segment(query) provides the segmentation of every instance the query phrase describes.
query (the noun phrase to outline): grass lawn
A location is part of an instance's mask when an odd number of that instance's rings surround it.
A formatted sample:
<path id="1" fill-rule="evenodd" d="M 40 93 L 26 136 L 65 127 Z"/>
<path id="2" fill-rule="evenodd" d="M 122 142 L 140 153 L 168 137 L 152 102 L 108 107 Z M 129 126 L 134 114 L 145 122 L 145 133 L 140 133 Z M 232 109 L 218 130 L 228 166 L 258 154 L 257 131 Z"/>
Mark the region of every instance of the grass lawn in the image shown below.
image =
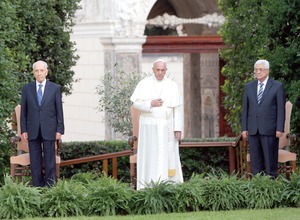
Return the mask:
<path id="1" fill-rule="evenodd" d="M 252 210 L 221 211 L 205 211 L 185 213 L 176 213 L 153 215 L 117 216 L 101 217 L 80 217 L 58 218 L 35 218 L 32 220 L 40 220 L 44 219 L 45 220 L 49 219 L 62 220 L 68 220 L 72 219 L 79 220 L 200 220 L 198 219 L 205 220 L 254 220 L 252 219 L 259 220 L 300 220 L 300 208 L 281 208 L 279 209 Z"/>

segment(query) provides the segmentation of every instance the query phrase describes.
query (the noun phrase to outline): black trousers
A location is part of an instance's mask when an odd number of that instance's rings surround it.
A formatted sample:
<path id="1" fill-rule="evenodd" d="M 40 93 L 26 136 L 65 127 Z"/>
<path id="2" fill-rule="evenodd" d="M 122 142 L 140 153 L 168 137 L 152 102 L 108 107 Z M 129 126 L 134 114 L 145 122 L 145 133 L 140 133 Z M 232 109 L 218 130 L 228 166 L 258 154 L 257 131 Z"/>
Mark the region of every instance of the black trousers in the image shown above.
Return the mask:
<path id="1" fill-rule="evenodd" d="M 36 140 L 29 140 L 30 165 L 33 186 L 40 187 L 49 186 L 53 185 L 54 182 L 55 184 L 56 176 L 56 168 L 55 145 L 56 140 L 45 140 L 43 139 L 41 133 Z"/>
<path id="2" fill-rule="evenodd" d="M 264 172 L 266 175 L 270 175 L 272 178 L 276 178 L 278 174 L 277 175 L 278 169 L 278 150 L 279 138 L 276 138 L 276 136 L 271 136 L 261 135 L 258 133 L 255 135 L 249 135 L 248 140 L 249 140 L 250 160 L 251 170 L 253 175 Z"/>

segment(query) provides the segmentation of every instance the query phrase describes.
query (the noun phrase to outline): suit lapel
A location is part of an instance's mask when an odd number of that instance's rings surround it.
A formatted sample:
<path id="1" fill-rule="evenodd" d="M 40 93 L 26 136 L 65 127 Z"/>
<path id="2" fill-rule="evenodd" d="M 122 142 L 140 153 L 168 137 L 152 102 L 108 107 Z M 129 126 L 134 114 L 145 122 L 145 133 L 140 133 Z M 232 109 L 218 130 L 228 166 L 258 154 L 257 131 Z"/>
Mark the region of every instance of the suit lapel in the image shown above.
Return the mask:
<path id="1" fill-rule="evenodd" d="M 252 86 L 251 90 L 252 92 L 251 96 L 256 100 L 257 100 L 257 87 L 258 83 L 257 80 L 251 83 L 253 84 L 250 86 Z"/>
<path id="2" fill-rule="evenodd" d="M 30 92 L 32 93 L 32 97 L 33 96 L 36 103 L 38 105 L 37 91 L 36 88 L 36 81 L 35 81 L 31 83 L 30 88 Z"/>
<path id="3" fill-rule="evenodd" d="M 266 86 L 263 92 L 262 98 L 260 104 L 262 103 L 270 90 L 273 84 L 273 80 L 269 78 L 267 82 Z"/>
<path id="4" fill-rule="evenodd" d="M 43 104 L 47 98 L 47 96 L 49 92 L 48 93 L 49 89 L 50 83 L 47 81 L 45 85 L 44 93 L 42 99 L 41 105 L 43 105 Z"/>

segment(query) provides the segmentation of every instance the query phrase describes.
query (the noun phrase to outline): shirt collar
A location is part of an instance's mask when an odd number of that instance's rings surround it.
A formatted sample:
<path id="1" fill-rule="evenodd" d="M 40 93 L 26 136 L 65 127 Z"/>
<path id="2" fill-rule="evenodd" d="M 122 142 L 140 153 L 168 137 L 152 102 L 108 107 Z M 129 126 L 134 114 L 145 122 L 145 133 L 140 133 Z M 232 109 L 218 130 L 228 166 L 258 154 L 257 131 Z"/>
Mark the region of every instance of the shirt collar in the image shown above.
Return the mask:
<path id="1" fill-rule="evenodd" d="M 261 83 L 263 83 L 264 87 L 266 85 L 269 78 L 269 76 Z M 261 82 L 259 81 L 258 81 L 258 86 Z"/>
<path id="2" fill-rule="evenodd" d="M 41 84 L 42 84 L 44 88 L 46 84 L 46 79 L 41 83 L 40 84 L 37 80 L 36 83 L 36 87 L 37 87 Z"/>

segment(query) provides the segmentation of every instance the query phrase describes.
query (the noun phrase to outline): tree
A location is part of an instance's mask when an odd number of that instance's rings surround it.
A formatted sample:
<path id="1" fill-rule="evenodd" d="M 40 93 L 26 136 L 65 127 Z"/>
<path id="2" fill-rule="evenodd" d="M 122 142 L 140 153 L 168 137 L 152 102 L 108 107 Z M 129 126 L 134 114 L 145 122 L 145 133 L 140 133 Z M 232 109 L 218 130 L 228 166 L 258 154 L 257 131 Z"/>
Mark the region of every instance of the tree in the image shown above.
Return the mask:
<path id="1" fill-rule="evenodd" d="M 9 161 L 8 155 L 9 145 L 9 138 L 11 135 L 10 119 L 14 108 L 19 101 L 22 86 L 26 83 L 33 80 L 32 67 L 33 62 L 41 59 L 46 61 L 49 65 L 50 70 L 48 75 L 50 80 L 61 85 L 63 93 L 67 94 L 71 94 L 74 73 L 71 68 L 75 65 L 78 58 L 75 53 L 74 43 L 70 41 L 71 28 L 74 24 L 74 16 L 76 11 L 79 7 L 80 0 L 1 0 L 0 3 L 0 124 L 1 128 L 0 137 L 0 144 L 2 156 L 0 160 L 0 173 L 4 173 L 3 168 L 8 167 Z"/>
<path id="2" fill-rule="evenodd" d="M 18 43 L 12 46 L 16 48 L 20 51 L 24 51 L 29 57 L 29 63 L 27 63 L 26 68 L 22 75 L 24 82 L 31 81 L 33 78 L 32 71 L 32 63 L 37 60 L 43 60 L 47 62 L 49 66 L 49 72 L 48 79 L 61 85 L 63 93 L 70 94 L 72 89 L 73 78 L 74 72 L 71 68 L 75 65 L 78 58 L 75 54 L 74 42 L 70 42 L 70 37 L 71 29 L 74 24 L 74 16 L 76 11 L 79 7 L 78 4 L 81 0 L 13 0 L 17 6 L 17 15 L 19 19 L 21 29 Z"/>
<path id="3" fill-rule="evenodd" d="M 97 91 L 100 96 L 99 105 L 99 110 L 105 112 L 105 117 L 104 119 L 106 123 L 113 128 L 115 132 L 118 132 L 127 137 L 132 135 L 132 124 L 130 110 L 132 103 L 130 100 L 130 96 L 131 96 L 137 84 L 142 78 L 142 74 L 132 73 L 127 73 L 123 71 L 119 70 L 117 64 L 116 64 L 113 71 L 105 74 L 102 80 L 102 84 L 98 86 Z"/>
<path id="4" fill-rule="evenodd" d="M 274 1 L 272 0 L 242 0 L 238 1 L 230 0 L 220 0 L 219 4 L 227 20 L 221 28 L 219 33 L 222 37 L 227 47 L 221 51 L 221 57 L 227 63 L 222 70 L 222 73 L 226 79 L 222 89 L 225 94 L 223 102 L 225 107 L 228 111 L 226 118 L 235 133 L 241 132 L 240 121 L 241 115 L 242 95 L 245 84 L 253 79 L 253 66 L 256 60 L 261 59 L 267 59 L 270 63 L 270 75 L 271 77 L 284 83 L 285 85 L 287 99 L 291 101 L 294 105 L 291 121 L 291 127 L 293 131 L 298 131 L 300 127 L 300 73 L 300 28 L 299 24 L 300 8 L 300 2 L 291 0 Z"/>

